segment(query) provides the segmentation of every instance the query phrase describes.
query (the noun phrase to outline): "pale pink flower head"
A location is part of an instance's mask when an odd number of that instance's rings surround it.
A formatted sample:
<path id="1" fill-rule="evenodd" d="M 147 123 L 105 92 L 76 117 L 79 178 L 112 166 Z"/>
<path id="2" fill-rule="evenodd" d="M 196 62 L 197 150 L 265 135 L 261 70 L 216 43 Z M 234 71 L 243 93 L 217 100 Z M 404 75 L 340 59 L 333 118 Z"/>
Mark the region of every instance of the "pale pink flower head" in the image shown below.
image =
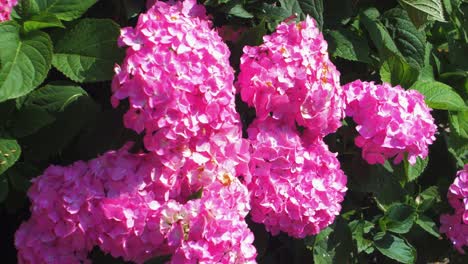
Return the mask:
<path id="1" fill-rule="evenodd" d="M 343 93 L 339 81 L 340 74 L 328 57 L 327 44 L 312 18 L 307 17 L 305 21 L 289 24 L 281 23 L 273 34 L 264 37 L 264 44 L 254 47 L 244 46 L 244 53 L 241 58 L 240 69 L 237 85 L 240 90 L 242 100 L 256 109 L 257 118 L 264 120 L 270 115 L 277 119 L 287 120 L 291 125 L 295 122 L 309 129 L 312 135 L 320 137 L 333 132 L 341 125 L 340 121 L 344 115 L 344 106 Z"/>
<path id="2" fill-rule="evenodd" d="M 10 20 L 10 16 L 13 8 L 17 3 L 17 0 L 0 0 L 0 22 L 6 21 Z"/>
<path id="3" fill-rule="evenodd" d="M 362 156 L 370 164 L 378 163 L 383 164 L 386 159 L 394 158 L 394 163 L 399 163 L 407 155 L 409 163 L 414 164 L 417 157 L 424 159 L 428 154 L 428 145 L 432 144 L 435 139 L 436 126 L 430 113 L 431 109 L 425 104 L 423 95 L 415 90 L 405 90 L 399 86 L 393 87 L 389 84 L 385 83 L 377 85 L 372 82 L 364 82 L 357 80 L 343 86 L 346 96 L 346 114 L 351 117 L 357 125 L 356 130 L 360 133 L 355 140 L 356 145 L 362 148 Z"/>
<path id="4" fill-rule="evenodd" d="M 211 23 L 206 17 L 204 7 L 197 4 L 195 0 L 184 0 L 186 1 L 168 2 L 156 1 L 148 11 L 140 15 L 136 28 L 122 28 L 119 42 L 121 46 L 127 46 L 126 56 L 121 66 L 117 65 L 115 69 L 116 74 L 112 84 L 113 95 L 111 101 L 115 107 L 121 100 L 128 99 L 130 108 L 123 118 L 125 126 L 139 132 L 145 132 L 144 142 L 147 149 L 165 157 L 168 151 L 178 151 L 182 148 L 186 148 L 189 141 L 196 137 L 208 137 L 227 126 L 240 126 L 240 121 L 235 106 L 234 72 L 229 63 L 230 51 L 215 30 L 211 28 Z"/>
<path id="5" fill-rule="evenodd" d="M 314 137 L 313 134 L 302 140 L 296 131 L 282 122 L 271 118 L 263 120 L 255 120 L 248 130 L 252 145 L 252 151 L 250 165 L 252 180 L 248 186 L 251 197 L 251 212 L 252 220 L 258 223 L 263 223 L 268 231 L 275 235 L 282 231 L 293 237 L 300 238 L 318 233 L 332 223 L 341 210 L 341 203 L 347 190 L 346 185 L 347 180 L 334 153 L 331 153 L 321 139 Z"/>
<path id="6" fill-rule="evenodd" d="M 441 216 L 440 221 L 441 223 L 440 232 L 445 234 L 452 242 L 455 248 L 460 252 L 464 253 L 463 247 L 468 245 L 468 164 L 466 164 L 462 170 L 458 171 L 456 178 L 450 187 L 447 195 L 449 203 L 454 209 L 454 214 L 452 215 L 445 214 Z"/>

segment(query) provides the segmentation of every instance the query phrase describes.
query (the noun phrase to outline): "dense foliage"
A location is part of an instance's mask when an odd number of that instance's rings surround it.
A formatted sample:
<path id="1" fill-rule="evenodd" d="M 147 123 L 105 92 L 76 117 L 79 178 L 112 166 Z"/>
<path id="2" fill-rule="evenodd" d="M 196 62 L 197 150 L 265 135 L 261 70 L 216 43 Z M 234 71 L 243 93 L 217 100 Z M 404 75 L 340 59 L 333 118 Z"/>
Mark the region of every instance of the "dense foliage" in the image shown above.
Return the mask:
<path id="1" fill-rule="evenodd" d="M 351 0 L 221 0 L 160 2 L 137 0 L 0 0 L 0 79 L 0 204 L 3 253 L 7 262 L 41 263 L 108 262 L 185 263 L 193 260 L 246 263 L 376 263 L 467 263 L 463 250 L 468 248 L 468 71 L 468 2 L 464 0 L 411 0 L 389 1 Z"/>

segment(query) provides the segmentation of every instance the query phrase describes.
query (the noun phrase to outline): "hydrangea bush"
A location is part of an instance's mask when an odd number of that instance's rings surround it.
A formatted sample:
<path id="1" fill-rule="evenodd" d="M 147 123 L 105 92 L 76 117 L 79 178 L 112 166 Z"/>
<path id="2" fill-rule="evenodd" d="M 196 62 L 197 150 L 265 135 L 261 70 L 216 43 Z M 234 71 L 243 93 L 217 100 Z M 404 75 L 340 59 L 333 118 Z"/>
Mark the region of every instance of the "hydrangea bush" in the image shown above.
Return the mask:
<path id="1" fill-rule="evenodd" d="M 430 0 L 372 4 L 367 1 L 283 0 L 279 1 L 181 0 L 66 1 L 22 0 L 0 3 L 0 147 L 0 206 L 5 234 L 5 260 L 10 263 L 386 263 L 466 262 L 465 250 L 468 246 L 468 113 L 467 66 L 463 58 L 468 42 L 466 27 L 468 4 L 460 0 Z"/>

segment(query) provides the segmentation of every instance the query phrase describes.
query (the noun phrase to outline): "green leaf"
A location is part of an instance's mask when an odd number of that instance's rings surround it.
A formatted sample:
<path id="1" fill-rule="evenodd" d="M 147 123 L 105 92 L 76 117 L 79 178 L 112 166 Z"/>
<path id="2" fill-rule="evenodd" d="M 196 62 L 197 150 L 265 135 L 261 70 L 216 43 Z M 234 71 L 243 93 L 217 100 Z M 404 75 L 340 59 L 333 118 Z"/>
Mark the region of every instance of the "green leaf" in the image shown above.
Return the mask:
<path id="1" fill-rule="evenodd" d="M 369 251 L 369 250 L 372 246 L 372 241 L 368 239 L 365 238 L 364 235 L 369 233 L 375 225 L 373 223 L 362 219 L 358 220 L 355 220 L 349 223 L 350 231 L 351 229 L 353 239 L 356 241 L 357 247 L 357 252 L 360 253 L 364 251 L 365 252 Z"/>
<path id="2" fill-rule="evenodd" d="M 455 133 L 450 133 L 450 134 L 451 135 L 445 136 L 447 144 L 448 150 L 451 153 L 455 159 L 459 167 L 463 167 L 465 165 L 464 164 L 468 163 L 468 140 L 460 137 Z"/>
<path id="3" fill-rule="evenodd" d="M 402 234 L 408 233 L 413 225 L 414 221 L 416 217 L 416 210 L 411 206 L 399 203 L 397 203 L 390 206 L 385 213 L 385 215 L 383 218 L 387 230 L 397 233 Z"/>
<path id="4" fill-rule="evenodd" d="M 39 31 L 30 32 L 20 36 L 20 26 L 12 22 L 0 23 L 0 102 L 19 97 L 28 93 L 42 83 L 46 76 L 50 68 L 52 53 L 52 43 L 49 37 L 46 33 Z"/>
<path id="5" fill-rule="evenodd" d="M 245 10 L 241 3 L 237 3 L 239 4 L 235 4 L 229 11 L 228 14 L 242 18 L 252 18 L 253 16 L 252 14 Z"/>
<path id="6" fill-rule="evenodd" d="M 300 8 L 304 14 L 309 15 L 313 18 L 314 18 L 317 23 L 319 29 L 322 29 L 323 25 L 323 13 L 324 9 L 323 4 L 323 0 L 298 0 Z"/>
<path id="7" fill-rule="evenodd" d="M 436 237 L 436 238 L 440 238 L 441 237 L 438 231 L 438 229 L 434 221 L 428 217 L 423 215 L 420 215 L 418 219 L 416 220 L 416 224 L 422 228 L 424 230 L 430 234 Z"/>
<path id="8" fill-rule="evenodd" d="M 279 2 L 284 9 L 291 15 L 296 15 L 300 16 L 302 14 L 302 10 L 298 2 L 298 0 L 279 0 Z M 298 19 L 296 20 L 299 20 L 299 16 Z"/>
<path id="9" fill-rule="evenodd" d="M 442 201 L 441 200 L 441 199 L 437 186 L 431 186 L 426 189 L 422 192 L 416 197 L 416 203 L 418 207 L 417 209 L 419 212 L 423 212 L 431 208 L 434 204 L 434 203 Z"/>
<path id="10" fill-rule="evenodd" d="M 381 165 L 372 165 L 370 168 L 370 173 L 358 174 L 359 175 L 353 174 L 349 175 L 348 187 L 351 191 L 355 191 L 367 193 L 372 193 L 376 199 L 378 203 L 379 203 L 386 208 L 396 201 L 403 199 L 406 192 L 401 186 L 395 177 L 390 173 Z"/>
<path id="11" fill-rule="evenodd" d="M 109 80 L 112 78 L 114 64 L 121 61 L 124 55 L 124 50 L 117 47 L 117 39 L 120 33 L 120 28 L 116 23 L 109 19 L 83 19 L 66 31 L 54 41 L 55 45 L 52 63 L 58 70 L 74 81 L 79 82 L 93 82 Z"/>
<path id="12" fill-rule="evenodd" d="M 384 59 L 392 55 L 401 56 L 401 54 L 392 38 L 387 30 L 384 26 L 379 19 L 380 14 L 378 10 L 374 8 L 370 8 L 362 12 L 361 21 L 369 33 L 371 39 L 379 52 L 380 56 Z"/>
<path id="13" fill-rule="evenodd" d="M 382 82 L 387 82 L 393 85 L 400 85 L 405 88 L 410 87 L 417 79 L 419 75 L 418 70 L 414 68 L 404 61 L 405 60 L 398 56 L 392 56 L 384 61 L 380 69 L 380 74 Z"/>
<path id="14" fill-rule="evenodd" d="M 425 159 L 421 159 L 420 157 L 417 157 L 416 163 L 413 165 L 409 164 L 409 163 L 405 158 L 404 161 L 405 169 L 406 173 L 407 181 L 410 182 L 415 180 L 416 179 L 423 173 L 427 166 L 429 161 L 429 156 Z"/>
<path id="15" fill-rule="evenodd" d="M 418 77 L 418 80 L 433 81 L 435 78 L 434 73 L 434 69 L 431 65 L 427 65 L 423 68 L 422 68 Z"/>
<path id="16" fill-rule="evenodd" d="M 428 15 L 431 19 L 443 22 L 445 22 L 442 3 L 440 0 L 401 0 L 399 1 L 423 13 Z"/>
<path id="17" fill-rule="evenodd" d="M 361 62 L 370 63 L 369 53 L 370 53 L 366 38 L 352 31 L 347 29 L 341 30 L 335 30 L 328 32 L 327 37 L 328 35 L 329 50 L 330 54 L 335 57 L 340 57 L 348 60 Z"/>
<path id="18" fill-rule="evenodd" d="M 289 16 L 293 15 L 297 16 L 295 20 L 298 21 L 305 19 L 306 15 L 310 15 L 317 22 L 317 26 L 321 29 L 323 25 L 323 0 L 280 0 L 281 7 L 289 14 Z"/>
<path id="19" fill-rule="evenodd" d="M 13 165 L 14 165 L 16 161 L 17 161 L 21 154 L 21 149 L 18 143 L 15 139 L 0 138 L 0 175 Z"/>
<path id="20" fill-rule="evenodd" d="M 461 111 L 459 112 L 450 112 L 449 115 L 450 123 L 455 133 L 460 137 L 466 139 L 468 139 L 468 111 Z"/>
<path id="21" fill-rule="evenodd" d="M 438 80 L 450 86 L 466 101 L 468 101 L 468 71 L 456 70 L 457 71 L 450 72 L 446 72 L 442 73 L 438 76 Z"/>
<path id="22" fill-rule="evenodd" d="M 388 31 L 405 60 L 409 65 L 418 70 L 422 69 L 425 64 L 426 42 L 427 44 L 425 33 L 418 30 L 410 20 L 407 13 L 402 8 L 394 8 L 384 13 L 383 20 L 382 20 Z"/>
<path id="23" fill-rule="evenodd" d="M 96 0 L 30 0 L 30 5 L 23 7 L 23 16 L 28 15 L 49 14 L 55 15 L 58 19 L 66 21 L 70 21 L 78 18 L 84 13 L 93 5 L 98 1 Z"/>
<path id="24" fill-rule="evenodd" d="M 188 199 L 189 200 L 194 200 L 202 198 L 203 190 L 204 190 L 203 187 L 201 188 L 195 192 L 190 195 Z"/>
<path id="25" fill-rule="evenodd" d="M 416 249 L 404 240 L 394 235 L 388 233 L 384 234 L 380 233 L 374 237 L 374 244 L 377 249 L 384 255 L 401 263 L 414 263 L 416 260 Z"/>
<path id="26" fill-rule="evenodd" d="M 287 10 L 280 6 L 275 6 L 270 4 L 264 3 L 262 3 L 262 5 L 258 7 L 255 14 L 257 18 L 263 21 L 267 22 L 268 28 L 272 31 L 274 31 L 279 23 L 283 21 L 290 16 L 290 14 Z"/>
<path id="27" fill-rule="evenodd" d="M 427 24 L 429 20 L 429 15 L 411 6 L 404 3 L 400 2 L 402 6 L 406 10 L 411 21 L 415 26 L 418 30 L 422 30 Z"/>
<path id="28" fill-rule="evenodd" d="M 84 96 L 88 96 L 85 90 L 78 86 L 72 85 L 48 84 L 30 93 L 24 103 L 25 107 L 32 107 L 36 106 L 46 110 L 50 113 L 60 112 L 67 108 L 67 106 L 76 101 L 79 97 Z"/>
<path id="29" fill-rule="evenodd" d="M 55 121 L 55 118 L 46 111 L 46 110 L 36 106 L 29 106 L 31 107 L 26 107 L 22 109 L 14 115 L 11 131 L 16 138 L 21 138 L 32 134 L 36 132 L 41 128 Z"/>
<path id="30" fill-rule="evenodd" d="M 424 95 L 426 104 L 430 107 L 434 109 L 449 110 L 457 111 L 462 110 L 466 110 L 467 108 L 462 98 L 449 86 L 443 83 L 435 81 L 418 81 L 410 88 L 418 91 Z"/>
<path id="31" fill-rule="evenodd" d="M 70 104 L 77 100 L 82 96 L 87 96 L 87 93 L 79 86 L 60 84 L 50 84 L 35 90 L 26 97 L 19 112 L 13 118 L 12 132 L 18 139 L 33 134 L 45 126 L 50 124 L 56 120 L 55 116 L 60 112 L 64 111 Z"/>
<path id="32" fill-rule="evenodd" d="M 55 15 L 51 14 L 39 14 L 41 15 L 37 15 L 33 16 L 26 21 L 24 22 L 23 27 L 26 32 L 28 32 L 40 29 L 57 27 L 62 28 L 64 28 L 64 25 L 62 23 Z"/>
<path id="33" fill-rule="evenodd" d="M 8 181 L 9 180 L 5 177 L 0 177 L 0 203 L 3 202 L 7 198 L 9 190 Z"/>
<path id="34" fill-rule="evenodd" d="M 354 251 L 351 231 L 345 220 L 340 217 L 337 217 L 333 225 L 321 231 L 316 237 L 313 249 L 314 263 L 318 264 L 339 263 L 345 263 L 350 260 L 352 252 Z"/>
<path id="35" fill-rule="evenodd" d="M 72 141 L 87 125 L 95 117 L 99 111 L 99 108 L 93 100 L 88 96 L 79 96 L 77 99 L 68 104 L 64 110 L 55 114 L 56 121 L 44 127 L 34 134 L 21 139 L 22 146 L 25 146 L 24 156 L 26 160 L 37 161 L 45 160 L 54 155 L 58 154 L 66 148 Z M 64 132 L 64 128 L 66 128 L 66 132 Z"/>

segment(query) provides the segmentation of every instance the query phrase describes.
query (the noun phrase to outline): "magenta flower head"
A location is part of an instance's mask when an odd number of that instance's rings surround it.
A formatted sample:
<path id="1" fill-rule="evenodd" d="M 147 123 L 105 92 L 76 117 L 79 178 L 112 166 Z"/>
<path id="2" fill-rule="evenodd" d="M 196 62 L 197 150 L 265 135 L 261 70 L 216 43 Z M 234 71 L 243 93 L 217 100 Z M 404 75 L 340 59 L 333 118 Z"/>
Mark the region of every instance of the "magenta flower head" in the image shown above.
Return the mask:
<path id="1" fill-rule="evenodd" d="M 457 176 L 450 187 L 447 195 L 449 203 L 453 207 L 455 211 L 453 215 L 445 214 L 440 217 L 441 226 L 440 228 L 440 232 L 445 234 L 452 242 L 454 246 L 459 252 L 464 253 L 463 247 L 468 245 L 468 164 L 465 164 L 464 169 L 457 172 Z"/>
<path id="2" fill-rule="evenodd" d="M 119 42 L 121 46 L 128 46 L 126 56 L 121 66 L 116 66 L 112 87 L 113 91 L 112 100 L 113 105 L 117 106 L 120 100 L 128 99 L 130 108 L 124 117 L 124 125 L 138 132 L 145 131 L 145 148 L 165 156 L 167 151 L 183 148 L 193 137 L 208 137 L 218 131 L 234 125 L 238 126 L 240 121 L 235 109 L 235 90 L 233 85 L 234 73 L 229 63 L 230 51 L 215 30 L 211 28 L 211 23 L 206 17 L 204 7 L 196 4 L 195 0 L 186 1 L 168 2 L 156 1 L 145 14 L 141 14 L 135 28 L 122 28 Z"/>
<path id="3" fill-rule="evenodd" d="M 265 224 L 266 229 L 274 235 L 282 231 L 293 237 L 300 238 L 318 233 L 334 221 L 335 216 L 339 214 L 346 189 L 346 177 L 340 168 L 340 164 L 335 154 L 331 153 L 321 139 L 308 137 L 303 141 L 294 129 L 289 126 L 272 118 L 268 118 L 264 120 L 256 119 L 247 130 L 252 143 L 252 151 L 250 165 L 252 180 L 248 187 L 251 195 L 252 221 Z"/>
<path id="4" fill-rule="evenodd" d="M 386 159 L 394 158 L 394 163 L 399 163 L 407 155 L 409 163 L 414 164 L 417 157 L 426 158 L 428 154 L 428 145 L 432 144 L 435 139 L 436 126 L 430 113 L 431 109 L 425 104 L 423 95 L 415 90 L 405 90 L 399 86 L 393 87 L 389 84 L 376 85 L 372 82 L 363 82 L 358 80 L 343 86 L 346 94 L 346 115 L 352 117 L 356 124 L 356 128 L 359 134 L 355 140 L 355 144 L 362 149 L 362 156 L 369 164 L 384 163 Z"/>
<path id="5" fill-rule="evenodd" d="M 161 255 L 174 255 L 171 263 L 189 263 L 193 260 L 205 260 L 214 263 L 244 263 L 254 261 L 256 254 L 253 244 L 253 236 L 244 219 L 250 209 L 248 190 L 238 179 L 228 172 L 218 171 L 215 178 L 201 189 L 201 198 L 188 199 L 177 194 L 166 180 L 163 172 L 164 168 L 154 153 L 144 154 L 129 154 L 127 146 L 118 151 L 110 151 L 102 156 L 88 162 L 79 161 L 67 167 L 51 166 L 40 176 L 35 179 L 28 195 L 31 200 L 31 218 L 18 229 L 15 238 L 19 263 L 89 263 L 87 256 L 94 246 L 98 246 L 102 251 L 125 260 L 142 263 L 151 258 Z"/>
<path id="6" fill-rule="evenodd" d="M 244 54 L 241 58 L 240 71 L 237 84 L 243 100 L 256 109 L 257 118 L 264 120 L 270 115 L 277 119 L 289 120 L 292 124 L 296 123 L 309 129 L 312 135 L 319 137 L 334 132 L 341 125 L 340 121 L 344 115 L 344 104 L 343 93 L 339 83 L 339 73 L 328 57 L 327 44 L 312 18 L 307 17 L 305 21 L 290 24 L 282 23 L 278 26 L 275 33 L 264 37 L 264 43 L 260 46 L 244 48 Z"/>
<path id="7" fill-rule="evenodd" d="M 190 218 L 186 225 L 185 239 L 181 241 L 179 246 L 172 257 L 171 262 L 175 264 L 184 263 L 255 263 L 256 249 L 252 244 L 254 239 L 253 233 L 248 228 L 245 218 L 250 209 L 249 201 L 250 202 L 248 190 L 239 180 L 228 173 L 219 175 L 215 181 L 204 189 L 201 199 L 193 201 L 189 201 L 185 206 L 196 208 L 197 214 Z"/>
<path id="8" fill-rule="evenodd" d="M 17 0 L 0 0 L 0 22 L 10 20 L 10 16 L 13 8 L 17 3 Z"/>
<path id="9" fill-rule="evenodd" d="M 15 244 L 18 250 L 19 263 L 80 263 L 87 260 L 88 252 L 95 246 L 99 246 L 102 250 L 115 256 L 139 263 L 158 253 L 163 254 L 169 252 L 163 242 L 165 237 L 158 229 L 148 227 L 148 223 L 158 222 L 162 204 L 170 198 L 163 194 L 169 191 L 159 184 L 157 170 L 154 166 L 159 166 L 153 154 L 128 154 L 129 144 L 118 151 L 110 151 L 102 156 L 88 162 L 79 161 L 67 167 L 51 166 L 40 176 L 35 179 L 28 193 L 31 203 L 31 218 L 18 229 L 15 238 Z"/>

